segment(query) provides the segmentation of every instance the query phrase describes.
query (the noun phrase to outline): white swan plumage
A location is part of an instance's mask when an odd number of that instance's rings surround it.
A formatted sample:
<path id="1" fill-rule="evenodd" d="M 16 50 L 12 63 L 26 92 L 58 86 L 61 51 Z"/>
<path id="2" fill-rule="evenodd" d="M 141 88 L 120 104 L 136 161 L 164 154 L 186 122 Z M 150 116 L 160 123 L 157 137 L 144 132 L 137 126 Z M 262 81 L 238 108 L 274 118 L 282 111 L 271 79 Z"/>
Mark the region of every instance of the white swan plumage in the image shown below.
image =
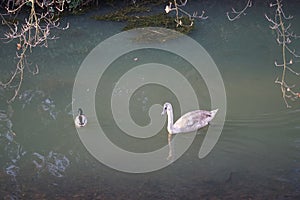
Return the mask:
<path id="1" fill-rule="evenodd" d="M 173 124 L 173 109 L 171 104 L 167 102 L 163 105 L 163 110 L 162 115 L 167 114 L 168 120 L 167 129 L 170 134 L 184 133 L 189 132 L 195 131 L 203 127 L 208 125 L 210 121 L 214 118 L 218 110 L 219 109 L 211 110 L 213 111 L 198 110 L 192 111 L 185 114 L 181 117 Z"/>

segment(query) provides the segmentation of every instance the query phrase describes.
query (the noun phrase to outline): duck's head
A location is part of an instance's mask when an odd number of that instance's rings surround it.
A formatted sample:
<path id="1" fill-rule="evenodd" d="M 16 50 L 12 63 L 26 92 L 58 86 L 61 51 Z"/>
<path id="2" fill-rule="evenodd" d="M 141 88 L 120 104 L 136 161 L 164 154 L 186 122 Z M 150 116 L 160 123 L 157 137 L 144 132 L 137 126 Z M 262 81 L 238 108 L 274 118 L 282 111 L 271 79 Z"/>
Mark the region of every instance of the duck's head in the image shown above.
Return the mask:
<path id="1" fill-rule="evenodd" d="M 81 115 L 83 115 L 83 112 L 81 108 L 78 109 L 78 114 Z"/>
<path id="2" fill-rule="evenodd" d="M 87 123 L 87 118 L 83 113 L 82 109 L 80 107 L 78 110 L 78 114 L 75 119 L 75 125 L 78 127 L 84 127 Z"/>

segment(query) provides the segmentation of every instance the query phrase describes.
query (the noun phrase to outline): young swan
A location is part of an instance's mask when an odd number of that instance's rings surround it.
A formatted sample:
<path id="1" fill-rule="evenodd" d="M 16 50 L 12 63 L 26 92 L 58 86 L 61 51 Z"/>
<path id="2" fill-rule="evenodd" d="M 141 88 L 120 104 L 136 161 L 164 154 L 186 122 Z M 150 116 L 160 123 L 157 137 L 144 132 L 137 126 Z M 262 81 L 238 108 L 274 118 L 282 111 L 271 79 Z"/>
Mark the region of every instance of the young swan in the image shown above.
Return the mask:
<path id="1" fill-rule="evenodd" d="M 86 126 L 87 122 L 87 118 L 83 113 L 82 109 L 80 107 L 78 110 L 78 115 L 76 117 L 74 122 L 75 122 L 76 127 L 82 127 Z"/>
<path id="2" fill-rule="evenodd" d="M 195 131 L 209 124 L 209 123 L 214 117 L 218 110 L 218 109 L 213 110 L 211 111 L 197 110 L 189 112 L 185 114 L 181 117 L 173 124 L 173 111 L 172 106 L 170 103 L 166 102 L 163 107 L 163 110 L 162 115 L 166 114 L 167 112 L 168 120 L 167 131 L 171 134 L 183 133 Z"/>

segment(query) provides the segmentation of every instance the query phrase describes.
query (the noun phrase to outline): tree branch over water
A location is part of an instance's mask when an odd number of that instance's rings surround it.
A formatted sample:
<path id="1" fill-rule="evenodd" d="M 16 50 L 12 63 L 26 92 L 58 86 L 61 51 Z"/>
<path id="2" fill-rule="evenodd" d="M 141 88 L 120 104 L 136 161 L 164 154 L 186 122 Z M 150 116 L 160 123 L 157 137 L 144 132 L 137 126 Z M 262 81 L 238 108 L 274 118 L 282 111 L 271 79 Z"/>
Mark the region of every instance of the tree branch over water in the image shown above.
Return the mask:
<path id="1" fill-rule="evenodd" d="M 50 36 L 51 30 L 54 28 L 60 28 L 59 18 L 54 18 L 54 7 L 58 12 L 62 12 L 64 8 L 65 0 L 62 0 L 58 2 L 54 0 L 49 1 L 27 0 L 21 0 L 19 1 L 7 1 L 6 14 L 0 14 L 2 19 L 2 23 L 6 25 L 9 29 L 9 31 L 5 33 L 3 38 L 7 43 L 17 39 L 16 52 L 16 56 L 18 60 L 16 67 L 13 73 L 9 79 L 4 82 L 0 81 L 0 86 L 7 88 L 14 88 L 14 93 L 12 97 L 7 101 L 10 102 L 14 101 L 18 94 L 20 90 L 24 77 L 24 69 L 27 68 L 29 72 L 36 75 L 39 71 L 37 64 L 33 70 L 27 60 L 28 55 L 32 52 L 32 48 L 37 46 L 41 46 L 48 47 L 48 40 L 56 39 L 56 36 Z M 30 10 L 29 15 L 25 18 L 24 22 L 10 22 L 4 17 L 9 16 L 14 16 L 14 19 L 22 9 L 28 8 L 29 5 Z M 68 24 L 67 26 L 60 29 L 64 29 L 68 28 Z M 38 9 L 41 12 L 37 12 Z"/>
<path id="2" fill-rule="evenodd" d="M 205 11 L 202 11 L 201 15 L 197 15 L 199 14 L 196 12 L 195 12 L 192 14 L 191 14 L 186 11 L 181 8 L 185 6 L 187 6 L 186 5 L 188 1 L 186 0 L 178 0 L 181 2 L 179 3 L 178 4 L 177 0 L 174 0 L 172 3 L 170 0 L 169 6 L 168 4 L 165 8 L 165 12 L 168 13 L 172 11 L 175 11 L 176 15 L 175 17 L 175 21 L 177 25 L 177 27 L 180 26 L 193 26 L 194 20 L 195 19 L 206 19 L 209 17 L 205 16 Z M 182 21 L 183 16 L 187 16 L 189 20 L 189 21 L 187 24 Z"/>
<path id="3" fill-rule="evenodd" d="M 287 107 L 291 107 L 288 101 L 289 100 L 293 101 L 300 98 L 300 93 L 293 88 L 297 85 L 291 84 L 287 82 L 286 77 L 287 71 L 297 76 L 300 75 L 299 73 L 292 69 L 293 62 L 293 58 L 299 58 L 300 55 L 296 53 L 296 50 L 292 50 L 289 46 L 292 42 L 293 39 L 300 38 L 290 30 L 291 24 L 287 22 L 294 17 L 288 16 L 284 13 L 282 1 L 281 0 L 277 0 L 276 3 L 271 3 L 270 6 L 276 8 L 274 17 L 271 18 L 265 14 L 266 19 L 271 23 L 270 28 L 276 32 L 276 40 L 278 44 L 282 47 L 282 63 L 279 64 L 276 60 L 274 66 L 282 68 L 282 72 L 281 77 L 277 77 L 275 83 L 279 84 L 281 89 L 283 99 Z M 288 62 L 287 56 L 292 57 Z"/>

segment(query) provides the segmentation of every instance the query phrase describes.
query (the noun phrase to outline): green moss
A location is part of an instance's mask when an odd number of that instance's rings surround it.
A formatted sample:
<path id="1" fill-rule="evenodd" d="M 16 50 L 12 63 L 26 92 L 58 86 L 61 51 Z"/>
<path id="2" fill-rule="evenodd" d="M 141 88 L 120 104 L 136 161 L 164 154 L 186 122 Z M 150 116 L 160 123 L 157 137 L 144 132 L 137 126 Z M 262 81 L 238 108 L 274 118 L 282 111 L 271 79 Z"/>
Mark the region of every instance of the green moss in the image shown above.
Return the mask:
<path id="1" fill-rule="evenodd" d="M 124 30 L 126 30 L 143 27 L 160 27 L 172 29 L 181 32 L 185 34 L 189 33 L 193 28 L 193 26 L 177 26 L 176 22 L 174 21 L 175 19 L 169 15 L 164 13 L 154 14 L 150 15 L 151 8 L 152 7 L 143 5 L 144 6 L 138 5 L 134 6 L 128 6 L 111 13 L 104 15 L 97 16 L 93 16 L 93 18 L 97 20 L 116 21 L 127 22 L 126 27 L 125 25 Z M 181 20 L 184 22 L 190 23 L 188 18 L 184 16 Z"/>
<path id="2" fill-rule="evenodd" d="M 97 20 L 101 20 L 118 21 L 127 21 L 134 17 L 136 17 L 132 15 L 135 14 L 147 12 L 150 12 L 150 8 L 145 7 L 133 6 L 129 6 L 124 8 L 108 14 L 104 15 L 94 16 L 93 18 Z"/>

